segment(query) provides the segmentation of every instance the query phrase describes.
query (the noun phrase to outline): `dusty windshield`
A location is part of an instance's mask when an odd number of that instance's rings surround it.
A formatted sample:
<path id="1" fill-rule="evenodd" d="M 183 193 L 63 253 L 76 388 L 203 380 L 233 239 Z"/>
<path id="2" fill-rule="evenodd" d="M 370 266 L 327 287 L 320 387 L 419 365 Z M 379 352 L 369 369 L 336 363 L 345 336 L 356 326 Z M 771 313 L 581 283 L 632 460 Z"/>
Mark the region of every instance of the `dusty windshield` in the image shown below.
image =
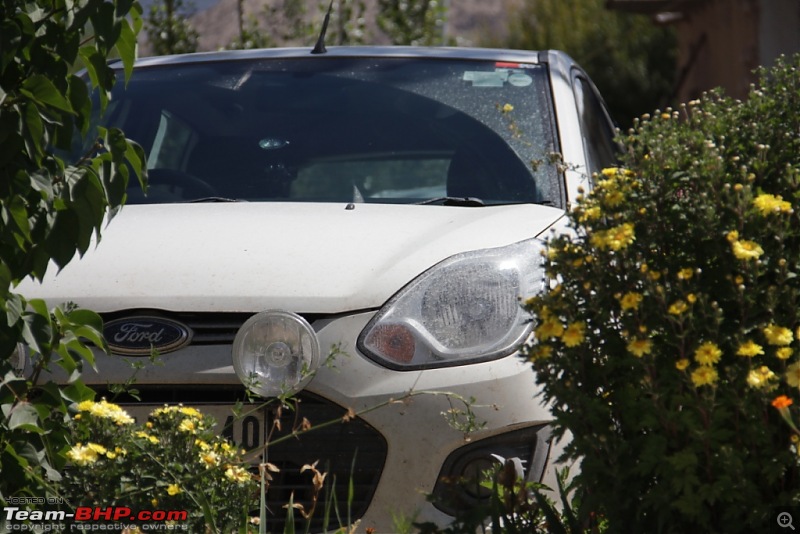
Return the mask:
<path id="1" fill-rule="evenodd" d="M 119 85 L 101 122 L 120 127 L 147 150 L 151 186 L 147 197 L 132 186 L 128 203 L 156 203 L 218 200 L 328 202 L 445 203 L 445 199 L 470 199 L 468 206 L 535 202 L 559 204 L 558 175 L 547 156 L 555 150 L 553 124 L 545 72 L 543 66 L 428 58 L 321 58 L 236 60 L 137 68 L 126 89 Z"/>

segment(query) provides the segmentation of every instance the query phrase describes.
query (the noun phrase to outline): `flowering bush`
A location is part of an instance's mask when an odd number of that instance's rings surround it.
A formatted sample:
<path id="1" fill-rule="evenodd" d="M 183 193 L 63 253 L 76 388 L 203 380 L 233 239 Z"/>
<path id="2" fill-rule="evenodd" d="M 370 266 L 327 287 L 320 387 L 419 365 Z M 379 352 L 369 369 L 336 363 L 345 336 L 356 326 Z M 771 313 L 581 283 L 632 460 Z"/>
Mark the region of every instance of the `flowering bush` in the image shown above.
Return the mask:
<path id="1" fill-rule="evenodd" d="M 760 88 L 753 87 L 746 102 L 736 101 L 715 92 L 681 107 L 641 118 L 625 139 L 620 168 L 605 169 L 569 214 L 571 234 L 551 238 L 545 263 L 554 289 L 526 303 L 537 318 L 535 342 L 526 347 L 547 400 L 553 405 L 558 435 L 572 434 L 565 456 L 582 462 L 578 480 L 590 509 L 604 513 L 612 529 L 636 532 L 768 532 L 774 508 L 800 502 L 800 465 L 796 435 L 782 419 L 792 420 L 792 399 L 800 398 L 800 125 L 800 57 L 762 72 Z"/>
<path id="2" fill-rule="evenodd" d="M 64 488 L 67 497 L 73 506 L 126 507 L 134 511 L 149 510 L 184 510 L 188 512 L 188 531 L 193 532 L 228 532 L 245 525 L 249 513 L 258 507 L 258 488 L 241 451 L 213 432 L 214 420 L 193 408 L 181 406 L 165 406 L 154 410 L 144 425 L 138 426 L 126 411 L 116 405 L 103 400 L 79 402 L 73 421 L 74 443 L 66 454 L 72 465 L 65 475 Z"/>

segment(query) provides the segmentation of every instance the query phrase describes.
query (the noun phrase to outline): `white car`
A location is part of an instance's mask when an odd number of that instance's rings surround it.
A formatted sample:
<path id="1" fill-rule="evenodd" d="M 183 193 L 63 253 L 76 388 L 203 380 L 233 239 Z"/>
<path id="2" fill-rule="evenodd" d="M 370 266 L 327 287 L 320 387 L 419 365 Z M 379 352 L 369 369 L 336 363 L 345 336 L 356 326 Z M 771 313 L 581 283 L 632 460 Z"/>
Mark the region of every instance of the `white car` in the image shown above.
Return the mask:
<path id="1" fill-rule="evenodd" d="M 99 373 L 87 372 L 83 378 L 100 390 L 131 377 L 130 359 L 146 362 L 135 381 L 143 400 L 127 407 L 140 417 L 155 405 L 181 402 L 217 416 L 220 431 L 247 449 L 263 448 L 278 402 L 236 421 L 229 409 L 248 389 L 265 399 L 292 391 L 300 401 L 298 413 L 316 427 L 300 438 L 267 448 L 269 461 L 281 467 L 269 491 L 273 530 L 278 532 L 291 491 L 302 502 L 311 485 L 299 468 L 317 460 L 345 506 L 350 478 L 356 488 L 348 517 L 380 532 L 392 532 L 392 516 L 444 523 L 487 498 L 474 479 L 498 457 L 522 459 L 528 479 L 553 483 L 554 447 L 547 408 L 540 403 L 532 369 L 516 352 L 531 334 L 532 322 L 519 303 L 546 286 L 540 253 L 547 233 L 564 228 L 564 214 L 590 175 L 615 161 L 614 127 L 597 92 L 585 73 L 564 53 L 457 48 L 332 47 L 320 55 L 303 48 L 225 52 L 139 59 L 127 87 L 120 83 L 100 124 L 119 127 L 147 151 L 150 186 L 146 196 L 132 184 L 126 206 L 104 231 L 101 244 L 60 272 L 51 269 L 43 284 L 22 286 L 20 293 L 56 304 L 69 301 L 101 313 L 113 355 L 98 357 Z M 475 431 L 468 432 L 446 420 L 466 407 L 458 399 L 474 399 Z M 158 349 L 162 365 L 152 365 L 145 356 Z M 285 433 L 296 415 L 283 409 Z M 341 352 L 326 366 L 331 351 Z"/>

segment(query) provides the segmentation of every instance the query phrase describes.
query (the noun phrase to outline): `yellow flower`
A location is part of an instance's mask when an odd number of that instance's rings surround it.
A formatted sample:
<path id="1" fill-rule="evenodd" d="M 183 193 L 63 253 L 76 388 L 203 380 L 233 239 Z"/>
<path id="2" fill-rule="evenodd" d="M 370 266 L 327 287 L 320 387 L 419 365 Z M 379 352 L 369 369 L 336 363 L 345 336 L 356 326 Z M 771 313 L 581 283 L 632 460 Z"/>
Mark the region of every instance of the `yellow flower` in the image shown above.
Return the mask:
<path id="1" fill-rule="evenodd" d="M 769 388 L 772 382 L 777 378 L 774 372 L 773 372 L 766 366 L 762 366 L 757 369 L 751 370 L 747 378 L 748 385 L 756 389 Z"/>
<path id="2" fill-rule="evenodd" d="M 543 345 L 541 344 L 536 346 L 531 350 L 529 358 L 532 362 L 548 358 L 552 355 L 553 348 L 548 345 Z"/>
<path id="3" fill-rule="evenodd" d="M 624 194 L 620 190 L 611 191 L 604 197 L 603 202 L 606 206 L 613 208 L 618 206 L 624 202 L 625 198 Z"/>
<path id="4" fill-rule="evenodd" d="M 180 413 L 191 417 L 200 418 L 202 417 L 202 415 L 197 409 L 190 407 L 186 407 L 180 406 L 179 409 Z"/>
<path id="5" fill-rule="evenodd" d="M 777 213 L 787 213 L 791 211 L 792 207 L 790 203 L 783 200 L 782 196 L 769 194 L 761 194 L 753 200 L 753 205 L 760 211 L 762 216 L 766 216 Z"/>
<path id="6" fill-rule="evenodd" d="M 790 329 L 773 324 L 770 324 L 762 330 L 770 345 L 785 346 L 791 344 L 794 338 L 792 331 Z"/>
<path id="7" fill-rule="evenodd" d="M 652 341 L 648 339 L 632 339 L 627 345 L 627 350 L 635 356 L 640 357 L 650 353 L 652 349 Z"/>
<path id="8" fill-rule="evenodd" d="M 694 269 L 690 268 L 682 268 L 677 274 L 677 278 L 681 280 L 686 280 L 691 279 L 694 273 Z"/>
<path id="9" fill-rule="evenodd" d="M 800 387 L 800 361 L 799 361 L 792 364 L 787 367 L 785 377 L 788 384 L 793 387 Z"/>
<path id="10" fill-rule="evenodd" d="M 167 487 L 167 491 L 168 495 L 173 496 L 178 494 L 182 492 L 181 488 L 176 484 L 171 484 Z"/>
<path id="11" fill-rule="evenodd" d="M 732 249 L 734 254 L 737 259 L 744 260 L 756 259 L 764 253 L 763 249 L 756 243 L 752 241 L 737 240 L 732 243 Z"/>
<path id="12" fill-rule="evenodd" d="M 142 431 L 138 431 L 134 433 L 134 436 L 137 437 L 148 440 L 150 443 L 155 444 L 159 443 L 159 441 L 157 437 L 146 433 Z"/>
<path id="13" fill-rule="evenodd" d="M 504 113 L 508 113 L 512 111 L 513 111 L 514 108 L 513 105 L 509 104 L 510 103 L 505 103 L 502 107 L 502 112 Z"/>
<path id="14" fill-rule="evenodd" d="M 695 360 L 702 365 L 709 366 L 719 362 L 722 352 L 716 344 L 712 342 L 705 342 L 695 351 L 694 356 Z"/>
<path id="15" fill-rule="evenodd" d="M 744 343 L 740 345 L 736 353 L 737 355 L 745 357 L 753 357 L 757 355 L 763 355 L 764 353 L 763 349 L 760 345 L 756 343 L 751 340 L 749 340 Z"/>
<path id="16" fill-rule="evenodd" d="M 717 381 L 718 377 L 717 371 L 712 367 L 704 365 L 694 370 L 691 375 L 691 379 L 694 385 L 698 387 L 705 385 L 712 385 Z"/>
<path id="17" fill-rule="evenodd" d="M 224 473 L 227 478 L 239 484 L 243 484 L 247 482 L 251 478 L 249 472 L 245 469 L 239 466 L 228 466 Z"/>
<path id="18" fill-rule="evenodd" d="M 134 419 L 123 409 L 119 406 L 103 399 L 99 402 L 95 402 L 90 400 L 84 401 L 78 404 L 77 409 L 82 412 L 87 412 L 96 417 L 110 419 L 118 425 L 130 424 L 134 423 Z"/>
<path id="19" fill-rule="evenodd" d="M 621 225 L 607 230 L 607 246 L 613 250 L 617 251 L 627 247 L 629 245 L 635 240 L 634 225 L 631 223 L 625 223 Z"/>
<path id="20" fill-rule="evenodd" d="M 184 418 L 181 422 L 178 427 L 179 431 L 190 433 L 195 433 L 197 429 L 197 426 L 193 420 L 189 418 Z"/>
<path id="21" fill-rule="evenodd" d="M 213 451 L 209 451 L 200 455 L 200 460 L 203 465 L 208 469 L 215 466 L 219 464 L 220 460 L 218 454 Z"/>
<path id="22" fill-rule="evenodd" d="M 672 303 L 668 309 L 668 313 L 672 315 L 680 315 L 688 309 L 688 305 L 682 300 L 678 300 Z"/>
<path id="23" fill-rule="evenodd" d="M 776 357 L 782 360 L 785 360 L 790 358 L 793 353 L 793 349 L 789 347 L 782 347 L 776 350 Z"/>
<path id="24" fill-rule="evenodd" d="M 540 341 L 545 341 L 551 338 L 557 338 L 561 337 L 564 331 L 563 325 L 556 318 L 547 318 L 536 328 L 535 332 L 536 338 Z"/>
<path id="25" fill-rule="evenodd" d="M 623 249 L 632 243 L 635 239 L 634 225 L 631 223 L 623 223 L 623 224 L 604 231 L 598 231 L 593 233 L 590 239 L 590 243 L 595 247 L 602 250 L 607 248 L 616 251 Z"/>
<path id="26" fill-rule="evenodd" d="M 90 443 L 86 446 L 99 455 L 104 455 L 107 453 L 107 449 L 103 446 L 95 443 Z"/>
<path id="27" fill-rule="evenodd" d="M 98 458 L 98 452 L 91 447 L 92 444 L 85 446 L 79 443 L 71 448 L 67 453 L 67 457 L 76 465 L 81 466 L 87 466 L 95 463 Z"/>
<path id="28" fill-rule="evenodd" d="M 598 206 L 593 206 L 583 211 L 578 219 L 582 222 L 590 221 L 599 219 L 602 215 L 601 208 Z"/>
<path id="29" fill-rule="evenodd" d="M 737 241 L 738 241 L 739 235 L 738 231 L 736 230 L 731 230 L 726 234 L 726 238 L 729 242 L 733 243 Z"/>
<path id="30" fill-rule="evenodd" d="M 574 347 L 580 344 L 584 341 L 585 323 L 581 321 L 570 324 L 564 332 L 561 339 L 567 347 Z"/>
<path id="31" fill-rule="evenodd" d="M 620 304 L 623 311 L 632 310 L 630 309 L 636 310 L 639 306 L 643 299 L 643 295 L 639 293 L 635 292 L 627 292 L 620 300 Z"/>
<path id="32" fill-rule="evenodd" d="M 620 169 L 615 167 L 612 167 L 608 168 L 604 168 L 601 172 L 602 175 L 608 178 L 612 178 L 616 176 L 620 170 Z"/>
<path id="33" fill-rule="evenodd" d="M 678 360 L 675 365 L 676 369 L 682 371 L 689 367 L 690 362 L 687 358 L 683 358 L 679 360 Z"/>

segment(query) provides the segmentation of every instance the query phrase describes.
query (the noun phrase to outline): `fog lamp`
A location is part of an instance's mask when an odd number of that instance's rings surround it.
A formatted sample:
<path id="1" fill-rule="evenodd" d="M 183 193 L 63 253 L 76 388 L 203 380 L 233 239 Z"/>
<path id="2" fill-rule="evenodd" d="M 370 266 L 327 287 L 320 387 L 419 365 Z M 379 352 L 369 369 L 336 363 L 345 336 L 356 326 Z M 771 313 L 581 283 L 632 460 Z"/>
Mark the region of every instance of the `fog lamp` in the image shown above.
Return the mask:
<path id="1" fill-rule="evenodd" d="M 318 339 L 313 329 L 305 319 L 293 313 L 279 310 L 271 310 L 258 313 L 246 321 L 236 334 L 233 346 L 233 366 L 238 377 L 251 391 L 261 396 L 270 397 L 297 392 L 303 388 L 312 377 L 320 362 L 320 352 Z"/>

